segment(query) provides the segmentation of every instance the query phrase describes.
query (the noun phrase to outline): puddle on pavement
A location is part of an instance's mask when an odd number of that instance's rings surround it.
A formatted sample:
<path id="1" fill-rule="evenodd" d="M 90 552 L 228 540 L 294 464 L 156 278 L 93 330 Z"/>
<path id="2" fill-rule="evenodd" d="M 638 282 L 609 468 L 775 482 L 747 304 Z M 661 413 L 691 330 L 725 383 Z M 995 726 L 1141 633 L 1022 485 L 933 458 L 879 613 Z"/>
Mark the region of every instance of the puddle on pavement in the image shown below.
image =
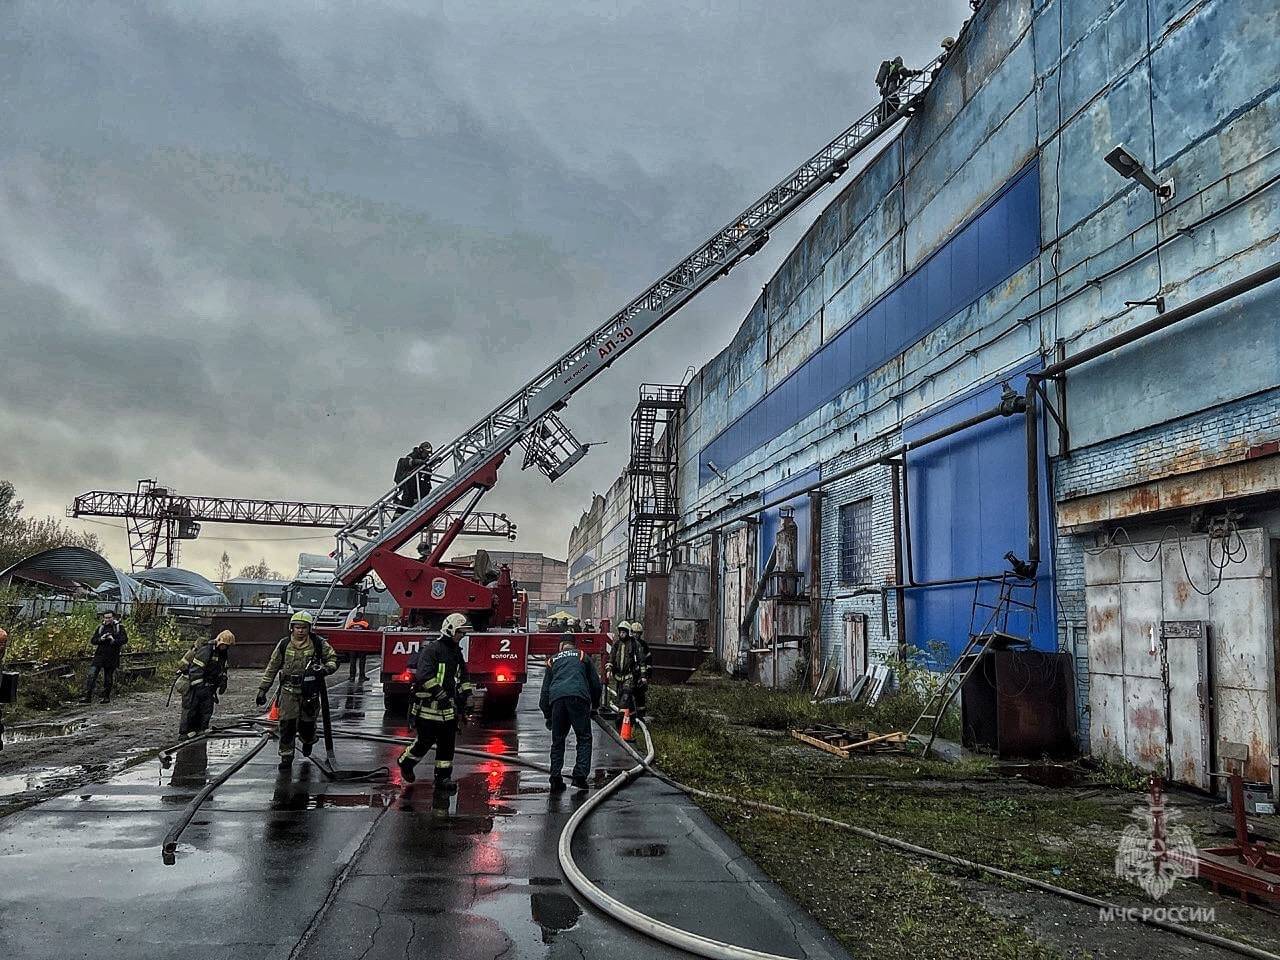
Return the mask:
<path id="1" fill-rule="evenodd" d="M 7 727 L 4 736 L 5 744 L 14 744 L 67 737 L 79 732 L 89 727 L 88 720 L 75 720 L 61 723 L 47 722 L 26 724 Z"/>
<path id="2" fill-rule="evenodd" d="M 555 935 L 576 927 L 582 915 L 582 910 L 572 898 L 564 894 L 539 892 L 531 895 L 531 908 L 532 918 L 542 929 L 544 943 L 549 943 Z"/>
<path id="3" fill-rule="evenodd" d="M 0 797 L 14 796 L 44 789 L 48 787 L 69 782 L 75 779 L 84 772 L 84 767 L 73 766 L 57 768 L 43 768 L 20 774 L 0 776 Z"/>
<path id="4" fill-rule="evenodd" d="M 652 858 L 665 856 L 668 851 L 668 846 L 663 843 L 651 843 L 629 848 L 623 851 L 623 855 L 630 857 Z"/>

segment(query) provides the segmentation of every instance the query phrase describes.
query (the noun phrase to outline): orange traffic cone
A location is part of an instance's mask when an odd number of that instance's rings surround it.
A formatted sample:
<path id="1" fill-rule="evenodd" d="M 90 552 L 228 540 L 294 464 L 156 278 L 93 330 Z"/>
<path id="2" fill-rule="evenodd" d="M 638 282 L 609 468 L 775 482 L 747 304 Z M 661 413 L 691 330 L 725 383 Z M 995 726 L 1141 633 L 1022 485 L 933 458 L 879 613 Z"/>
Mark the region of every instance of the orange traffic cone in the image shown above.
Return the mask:
<path id="1" fill-rule="evenodd" d="M 267 720 L 272 721 L 279 721 L 279 709 L 278 700 L 273 700 L 267 715 Z"/>
<path id="2" fill-rule="evenodd" d="M 621 736 L 625 741 L 630 742 L 634 739 L 631 716 L 631 709 L 623 709 L 623 717 L 621 729 Z"/>

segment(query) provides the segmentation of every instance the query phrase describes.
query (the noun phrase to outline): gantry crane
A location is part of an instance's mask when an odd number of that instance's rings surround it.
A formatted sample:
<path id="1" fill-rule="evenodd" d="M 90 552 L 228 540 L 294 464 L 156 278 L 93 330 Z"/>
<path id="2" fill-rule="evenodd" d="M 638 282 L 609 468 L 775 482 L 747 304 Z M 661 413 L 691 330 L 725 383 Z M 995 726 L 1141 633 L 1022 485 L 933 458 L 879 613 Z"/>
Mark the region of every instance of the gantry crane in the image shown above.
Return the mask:
<path id="1" fill-rule="evenodd" d="M 126 519 L 129 540 L 131 569 L 135 572 L 153 567 L 159 555 L 169 567 L 178 561 L 179 541 L 197 538 L 203 522 L 342 529 L 368 508 L 363 505 L 184 495 L 149 479 L 138 480 L 136 492 L 92 491 L 77 496 L 67 511 L 68 517 L 109 517 Z M 481 512 L 466 516 L 461 536 L 516 538 L 516 524 L 506 514 Z M 458 514 L 446 511 L 436 517 L 428 532 L 433 537 L 448 531 Z"/>

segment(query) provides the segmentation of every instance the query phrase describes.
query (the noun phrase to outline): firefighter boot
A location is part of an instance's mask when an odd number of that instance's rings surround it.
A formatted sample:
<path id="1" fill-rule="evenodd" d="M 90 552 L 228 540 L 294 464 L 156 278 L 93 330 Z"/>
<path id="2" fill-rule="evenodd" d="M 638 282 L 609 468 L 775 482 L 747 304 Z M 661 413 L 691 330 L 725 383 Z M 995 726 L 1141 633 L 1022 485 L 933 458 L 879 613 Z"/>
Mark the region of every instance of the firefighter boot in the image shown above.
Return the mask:
<path id="1" fill-rule="evenodd" d="M 405 783 L 412 783 L 416 781 L 416 774 L 414 770 L 416 759 L 414 759 L 407 750 L 397 759 L 397 765 L 401 773 L 402 779 Z"/>
<path id="2" fill-rule="evenodd" d="M 587 791 L 589 788 L 589 784 L 586 776 L 578 775 L 573 775 L 572 781 L 575 791 Z"/>
<path id="3" fill-rule="evenodd" d="M 455 793 L 458 789 L 458 785 L 452 780 L 451 776 L 447 775 L 442 777 L 438 776 L 435 779 L 434 784 L 437 794 L 449 795 Z"/>
<path id="4" fill-rule="evenodd" d="M 550 790 L 553 792 L 558 792 L 563 791 L 566 787 L 565 781 L 561 775 L 555 774 L 550 777 Z"/>

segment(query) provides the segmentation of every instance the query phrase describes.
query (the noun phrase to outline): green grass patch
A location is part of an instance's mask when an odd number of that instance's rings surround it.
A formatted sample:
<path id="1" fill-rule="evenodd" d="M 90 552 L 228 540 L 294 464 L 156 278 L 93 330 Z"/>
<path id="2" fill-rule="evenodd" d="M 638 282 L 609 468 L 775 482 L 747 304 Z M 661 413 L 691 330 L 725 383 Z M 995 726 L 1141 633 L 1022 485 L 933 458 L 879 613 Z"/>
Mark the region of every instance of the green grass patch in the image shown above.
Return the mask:
<path id="1" fill-rule="evenodd" d="M 700 676 L 684 687 L 654 687 L 650 696 L 658 764 L 680 780 L 710 791 L 823 815 L 936 850 L 1022 873 L 1085 893 L 1135 899 L 1136 889 L 1114 877 L 1115 841 L 1139 795 L 1119 790 L 1050 789 L 999 778 L 993 761 L 980 757 L 954 764 L 912 755 L 873 755 L 842 759 L 792 740 L 784 730 L 821 722 L 886 731 L 899 728 L 889 699 L 876 711 L 849 705 L 812 704 L 801 694 L 781 693 L 722 678 Z M 1024 931 L 992 916 L 969 899 L 946 865 L 918 861 L 839 829 L 712 803 L 707 807 L 746 851 L 838 936 L 864 956 L 1011 957 L 1051 956 Z M 875 930 L 874 947 L 866 942 L 869 930 Z M 1122 780 L 1112 771 L 1097 776 Z"/>

